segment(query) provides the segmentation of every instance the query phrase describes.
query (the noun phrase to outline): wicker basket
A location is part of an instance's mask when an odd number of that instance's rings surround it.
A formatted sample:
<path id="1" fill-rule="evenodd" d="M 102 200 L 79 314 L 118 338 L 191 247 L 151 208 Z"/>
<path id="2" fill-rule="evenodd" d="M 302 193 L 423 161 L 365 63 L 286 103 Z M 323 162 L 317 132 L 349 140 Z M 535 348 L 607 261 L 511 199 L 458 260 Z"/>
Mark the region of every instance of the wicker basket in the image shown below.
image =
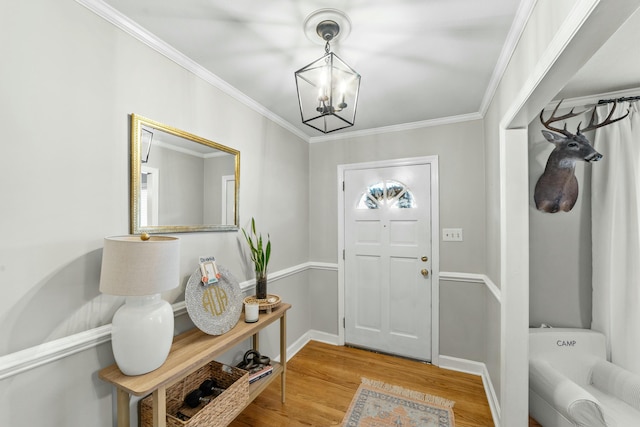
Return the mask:
<path id="1" fill-rule="evenodd" d="M 247 371 L 219 363 L 214 361 L 204 366 L 175 384 L 167 388 L 166 399 L 166 420 L 167 427 L 211 427 L 226 426 L 242 411 L 249 399 L 249 375 Z M 184 402 L 186 395 L 197 389 L 207 379 L 214 379 L 218 385 L 226 390 L 208 403 L 194 408 L 187 406 Z M 140 427 L 153 427 L 152 400 L 151 394 L 140 401 Z M 191 418 L 182 420 L 177 417 L 178 412 Z"/>

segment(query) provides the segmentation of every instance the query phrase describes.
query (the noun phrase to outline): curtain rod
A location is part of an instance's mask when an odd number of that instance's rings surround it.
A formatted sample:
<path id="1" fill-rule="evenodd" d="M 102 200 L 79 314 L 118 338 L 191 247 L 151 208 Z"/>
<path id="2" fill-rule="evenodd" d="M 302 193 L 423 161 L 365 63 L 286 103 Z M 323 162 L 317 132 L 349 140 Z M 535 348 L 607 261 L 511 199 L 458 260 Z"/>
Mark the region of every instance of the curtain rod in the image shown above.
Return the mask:
<path id="1" fill-rule="evenodd" d="M 640 96 L 634 96 L 632 97 L 623 97 L 615 99 L 603 99 L 598 101 L 598 105 L 616 102 L 633 101 L 635 101 L 640 100 Z"/>

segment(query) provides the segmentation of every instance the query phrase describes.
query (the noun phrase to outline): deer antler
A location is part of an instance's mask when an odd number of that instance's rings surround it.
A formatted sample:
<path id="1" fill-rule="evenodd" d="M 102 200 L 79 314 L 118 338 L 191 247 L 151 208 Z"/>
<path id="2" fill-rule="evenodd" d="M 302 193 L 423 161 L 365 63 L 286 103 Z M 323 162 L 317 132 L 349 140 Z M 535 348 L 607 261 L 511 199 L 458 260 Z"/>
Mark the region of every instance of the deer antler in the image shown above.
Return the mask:
<path id="1" fill-rule="evenodd" d="M 587 110 L 578 113 L 574 113 L 574 108 L 572 108 L 570 112 L 564 115 L 555 117 L 555 115 L 559 107 L 563 100 L 561 100 L 556 106 L 548 120 L 543 120 L 544 108 L 540 114 L 540 120 L 543 125 L 548 129 L 555 132 L 559 133 L 567 137 L 572 138 L 575 136 L 570 132 L 566 129 L 566 122 L 563 129 L 557 128 L 550 126 L 552 123 L 574 117 L 582 114 Z"/>
<path id="2" fill-rule="evenodd" d="M 616 109 L 617 105 L 617 101 L 614 101 L 613 107 L 603 122 L 599 123 L 595 123 L 596 117 L 596 113 L 597 105 L 593 107 L 593 112 L 592 112 L 589 124 L 585 129 L 581 130 L 579 123 L 577 132 L 580 133 L 590 131 L 616 122 L 625 118 L 631 113 L 628 109 L 627 112 L 624 116 L 611 120 L 611 119 Z"/>

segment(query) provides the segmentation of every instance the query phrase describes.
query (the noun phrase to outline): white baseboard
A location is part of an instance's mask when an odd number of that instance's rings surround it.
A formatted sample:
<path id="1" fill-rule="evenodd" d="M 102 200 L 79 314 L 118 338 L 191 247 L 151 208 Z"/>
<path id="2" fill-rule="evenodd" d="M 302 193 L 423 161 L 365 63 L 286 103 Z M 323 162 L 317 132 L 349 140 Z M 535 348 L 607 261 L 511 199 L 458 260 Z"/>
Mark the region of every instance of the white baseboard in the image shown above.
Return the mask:
<path id="1" fill-rule="evenodd" d="M 487 368 L 484 363 L 453 357 L 440 355 L 439 360 L 439 367 L 452 370 L 481 376 L 485 392 L 490 408 L 495 427 L 500 427 L 500 405 Z"/>
<path id="2" fill-rule="evenodd" d="M 327 344 L 336 345 L 336 346 L 341 345 L 338 335 L 315 330 L 311 330 L 307 333 L 309 336 L 310 340 L 313 340 L 325 343 Z"/>
<path id="3" fill-rule="evenodd" d="M 340 345 L 337 335 L 315 330 L 309 330 L 293 343 L 287 347 L 287 361 L 297 354 L 308 342 L 312 340 L 321 342 L 332 345 Z M 274 358 L 275 361 L 280 362 L 280 354 Z"/>
<path id="4" fill-rule="evenodd" d="M 28 349 L 0 357 L 0 380 L 9 377 L 88 349 L 110 340 L 111 324 L 98 328 Z M 490 379 L 488 371 L 484 363 L 447 356 L 439 355 L 439 367 L 452 370 L 481 376 L 494 421 L 496 427 L 499 427 L 499 416 L 500 412 L 499 403 Z M 287 348 L 287 361 L 295 356 L 309 341 L 313 340 L 332 345 L 340 345 L 338 335 L 316 330 L 309 330 Z M 176 312 L 180 312 L 182 307 L 178 305 Z M 274 359 L 280 362 L 280 354 Z"/>
<path id="5" fill-rule="evenodd" d="M 484 363 L 444 355 L 440 355 L 440 360 L 439 367 L 465 373 L 474 374 L 472 375 L 482 376 L 483 372 L 486 368 Z"/>
<path id="6" fill-rule="evenodd" d="M 445 369 L 476 375 L 482 378 L 484 389 L 490 408 L 495 427 L 500 427 L 500 405 L 487 368 L 485 364 L 480 362 L 448 356 L 439 355 L 439 367 Z M 287 360 L 289 360 L 310 341 L 313 340 L 336 346 L 340 345 L 339 336 L 337 335 L 315 330 L 309 330 L 291 345 L 287 348 Z M 279 357 L 275 359 L 279 361 Z"/>

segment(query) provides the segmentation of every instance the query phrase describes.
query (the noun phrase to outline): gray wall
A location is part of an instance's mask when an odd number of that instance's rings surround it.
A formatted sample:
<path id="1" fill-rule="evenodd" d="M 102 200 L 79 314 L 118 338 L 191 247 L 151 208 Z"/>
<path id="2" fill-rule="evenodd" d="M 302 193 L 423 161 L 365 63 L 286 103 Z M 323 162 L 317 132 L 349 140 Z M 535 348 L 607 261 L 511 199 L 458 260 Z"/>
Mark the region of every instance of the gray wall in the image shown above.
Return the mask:
<path id="1" fill-rule="evenodd" d="M 500 123 L 513 106 L 513 102 L 524 95 L 520 92 L 528 83 L 546 50 L 552 42 L 554 37 L 575 4 L 577 0 L 555 0 L 551 2 L 537 2 L 524 31 L 511 58 L 486 112 L 484 122 L 485 158 L 487 209 L 487 272 L 488 276 L 500 287 L 500 257 L 501 253 L 500 244 L 500 210 L 501 206 L 500 193 L 500 153 L 499 146 L 501 126 L 509 125 Z M 539 111 L 530 112 L 532 120 Z"/>
<path id="2" fill-rule="evenodd" d="M 336 263 L 338 242 L 337 173 L 338 165 L 391 159 L 437 155 L 439 160 L 440 228 L 458 227 L 464 230 L 464 242 L 441 242 L 439 236 L 433 236 L 440 247 L 440 271 L 482 274 L 485 266 L 485 223 L 484 157 L 482 120 L 472 120 L 457 123 L 389 133 L 373 136 L 312 143 L 310 147 L 310 226 L 309 243 L 310 259 L 314 261 Z M 484 360 L 483 325 L 486 316 L 484 303 L 487 290 L 483 284 L 441 280 L 440 285 L 440 354 L 471 360 Z M 314 328 L 329 333 L 337 333 L 337 299 L 314 311 Z M 310 276 L 310 293 L 337 298 L 337 274 L 322 272 Z"/>
<path id="3" fill-rule="evenodd" d="M 544 170 L 547 159 L 554 146 L 545 139 L 540 131 L 544 128 L 537 118 L 529 125 L 529 170 L 530 218 L 530 325 L 537 328 L 543 323 L 556 327 L 567 327 L 590 328 L 591 322 L 592 297 L 591 278 L 592 271 L 591 248 L 591 168 L 598 168 L 600 162 L 589 164 L 580 161 L 576 163 L 576 177 L 579 184 L 579 194 L 574 208 L 568 212 L 548 213 L 537 211 L 533 197 L 536 182 Z M 567 121 L 569 131 L 575 132 L 579 122 L 585 123 L 589 121 L 588 113 Z M 568 113 L 570 109 L 561 108 L 556 115 L 562 115 Z M 552 108 L 546 107 L 545 118 L 550 116 Z M 586 137 L 592 141 L 594 132 L 587 132 Z M 577 106 L 576 111 L 584 110 L 583 106 Z"/>
<path id="4" fill-rule="evenodd" d="M 484 272 L 485 254 L 483 249 L 485 240 L 484 217 L 485 206 L 484 169 L 483 159 L 484 155 L 482 120 L 472 120 L 458 123 L 363 137 L 316 143 L 310 145 L 310 172 L 309 191 L 312 196 L 310 200 L 310 259 L 323 262 L 337 262 L 338 235 L 337 230 L 337 166 L 343 164 L 434 155 L 439 156 L 440 228 L 458 227 L 464 229 L 464 242 L 441 242 L 440 271 L 449 271 L 479 273 Z"/>
<path id="5" fill-rule="evenodd" d="M 0 115 L 3 119 L 4 141 L 0 158 L 0 192 L 3 201 L 0 247 L 0 284 L 5 292 L 0 303 L 0 356 L 109 323 L 121 299 L 99 295 L 98 284 L 103 236 L 128 232 L 128 114 L 134 112 L 242 151 L 240 210 L 242 226 L 254 215 L 260 229 L 270 232 L 274 248 L 270 271 L 278 271 L 310 261 L 336 263 L 337 221 L 336 168 L 338 164 L 438 154 L 440 161 L 440 226 L 464 228 L 465 242 L 441 244 L 441 271 L 485 273 L 500 287 L 499 122 L 543 52 L 573 1 L 542 2 L 530 28 L 532 37 L 522 40 L 484 120 L 308 145 L 290 133 L 134 39 L 73 1 L 55 2 L 36 0 L 29 2 L 13 2 L 5 11 L 2 32 L 10 42 L 0 44 L 0 53 L 6 66 L 0 67 Z M 0 382 L 0 410 L 7 425 L 112 426 L 112 388 L 97 379 L 97 371 L 113 362 L 109 344 L 103 344 Z M 474 331 L 485 334 L 484 359 L 498 393 L 500 381 L 500 304 L 482 288 L 443 281 L 441 311 L 448 310 L 442 321 L 441 347 L 460 357 L 476 357 L 481 347 L 456 341 Z M 270 289 L 295 305 L 290 314 L 288 341 L 293 342 L 310 329 L 337 333 L 337 274 L 330 270 L 310 270 L 275 281 Z M 183 286 L 199 255 L 212 253 L 241 280 L 252 277 L 252 270 L 241 253 L 238 232 L 180 234 Z M 264 342 L 266 352 L 274 349 L 276 331 L 271 327 Z M 486 306 L 464 313 L 470 298 L 481 298 Z M 170 301 L 181 300 L 182 286 L 164 296 Z M 470 330 L 452 324 L 456 312 Z M 188 320 L 178 319 L 178 329 L 190 327 Z M 42 387 L 36 396 L 31 392 L 36 385 Z"/>
<path id="6" fill-rule="evenodd" d="M 222 184 L 222 176 L 229 175 L 233 176 L 235 171 L 234 169 L 235 163 L 233 155 L 226 155 L 224 156 L 218 156 L 210 158 L 204 160 L 205 177 L 204 194 L 208 195 L 208 199 L 204 202 L 204 218 L 205 224 L 222 224 L 222 217 L 221 202 L 224 195 Z"/>
<path id="7" fill-rule="evenodd" d="M 505 69 L 501 79 L 490 101 L 484 119 L 486 207 L 486 245 L 484 249 L 487 255 L 486 274 L 498 288 L 502 287 L 503 270 L 502 259 L 505 255 L 502 251 L 502 235 L 501 228 L 505 220 L 501 216 L 502 210 L 509 201 L 501 198 L 501 180 L 500 173 L 502 160 L 509 161 L 501 158 L 500 142 L 502 129 L 510 124 L 502 121 L 519 106 L 517 102 L 524 102 L 528 94 L 521 92 L 530 85 L 530 79 L 538 78 L 537 72 L 541 59 L 576 2 L 576 0 L 559 0 L 551 2 L 537 2 L 519 39 L 518 44 Z M 506 312 L 502 300 L 498 301 L 490 298 L 487 305 L 487 322 L 485 326 L 487 337 L 487 352 L 483 361 L 487 366 L 493 386 L 502 405 L 504 405 L 502 393 L 509 393 L 500 386 L 510 380 L 505 373 L 507 362 L 504 357 L 506 347 L 510 343 L 502 341 L 506 325 L 513 321 L 509 318 L 503 318 L 502 313 Z M 514 287 L 528 286 L 528 279 L 523 277 L 523 282 L 513 282 Z M 513 409 L 509 409 L 507 419 L 511 420 L 518 408 L 516 403 Z M 518 390 L 526 389 L 526 384 L 516 384 Z M 516 338 L 525 343 L 527 338 L 524 334 Z M 525 396 L 517 396 L 516 400 L 522 402 Z M 523 361 L 516 361 L 519 370 Z M 532 119 L 536 112 L 531 112 Z"/>
<path id="8" fill-rule="evenodd" d="M 122 298 L 101 295 L 98 290 L 103 237 L 129 233 L 129 113 L 136 113 L 242 151 L 240 211 L 243 227 L 255 216 L 260 230 L 270 233 L 274 249 L 270 270 L 277 271 L 308 262 L 308 144 L 125 33 L 74 1 L 53 2 L 37 0 L 6 5 L 1 33 L 8 42 L 0 44 L 4 66 L 0 68 L 0 112 L 4 135 L 0 158 L 0 193 L 2 197 L 2 219 L 0 223 L 0 284 L 4 292 L 0 304 L 0 357 L 109 323 Z M 38 425 L 68 427 L 113 425 L 111 387 L 96 378 L 100 369 L 114 362 L 109 344 L 103 344 L 30 371 L 0 380 L 0 409 L 4 425 L 15 427 Z M 171 302 L 181 300 L 186 279 L 195 269 L 199 255 L 212 254 L 241 281 L 254 276 L 239 248 L 244 245 L 237 232 L 181 234 L 181 285 L 162 296 Z M 292 343 L 310 328 L 306 271 L 272 282 L 272 290 L 294 305 L 290 313 L 288 340 Z M 273 350 L 277 333 L 269 330 L 262 342 L 267 350 Z M 176 330 L 191 326 L 187 320 L 178 319 Z"/>
<path id="9" fill-rule="evenodd" d="M 152 147 L 147 166 L 158 169 L 160 178 L 159 184 L 158 217 L 158 225 L 184 225 L 203 224 L 203 215 L 205 203 L 202 196 L 204 192 L 204 160 L 200 157 L 158 146 Z"/>
<path id="10" fill-rule="evenodd" d="M 309 300 L 311 325 L 311 329 L 335 335 L 339 335 L 339 328 L 343 326 L 339 324 L 338 315 L 338 274 L 336 270 L 314 270 L 310 272 L 309 281 Z"/>
<path id="11" fill-rule="evenodd" d="M 487 348 L 486 332 L 484 326 L 487 321 L 487 300 L 493 298 L 487 291 L 483 284 L 460 281 L 440 280 L 440 354 L 475 361 L 484 361 Z"/>

